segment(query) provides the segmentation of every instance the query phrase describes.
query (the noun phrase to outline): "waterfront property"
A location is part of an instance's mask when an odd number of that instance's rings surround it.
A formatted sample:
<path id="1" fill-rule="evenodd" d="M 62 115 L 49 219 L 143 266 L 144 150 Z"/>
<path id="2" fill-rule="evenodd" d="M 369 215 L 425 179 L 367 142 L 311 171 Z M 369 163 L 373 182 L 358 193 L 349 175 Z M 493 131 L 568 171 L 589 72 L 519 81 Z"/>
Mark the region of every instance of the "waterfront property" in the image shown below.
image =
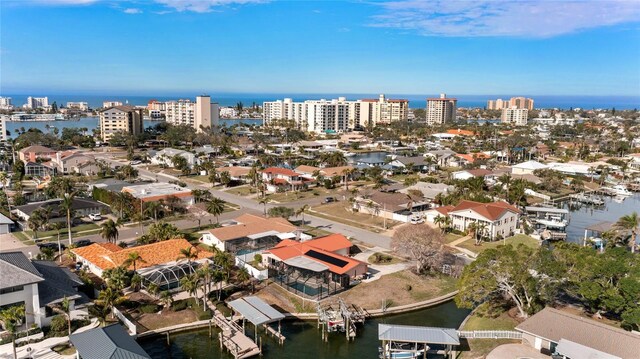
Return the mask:
<path id="1" fill-rule="evenodd" d="M 21 252 L 5 252 L 0 254 L 0 305 L 0 309 L 18 305 L 24 305 L 25 309 L 24 323 L 27 329 L 34 324 L 39 327 L 49 325 L 56 313 L 51 309 L 65 299 L 69 300 L 71 311 L 75 311 L 76 304 L 85 303 L 89 300 L 84 294 L 78 292 L 77 288 L 83 284 L 81 280 L 67 268 L 58 267 L 54 262 L 46 261 L 31 261 Z"/>
<path id="2" fill-rule="evenodd" d="M 636 334 L 593 320 L 552 308 L 547 307 L 526 320 L 515 328 L 518 331 L 522 332 L 522 343 L 530 346 L 547 355 L 558 355 L 569 358 L 598 358 L 637 359 L 640 352 L 640 335 Z"/>
<path id="3" fill-rule="evenodd" d="M 143 132 L 143 116 L 142 109 L 138 109 L 132 106 L 124 105 L 126 106 L 118 106 L 110 107 L 100 112 L 100 121 L 99 123 L 102 141 L 108 142 L 115 133 L 120 133 L 126 136 L 137 136 Z"/>
<path id="4" fill-rule="evenodd" d="M 413 198 L 404 193 L 388 192 L 382 192 L 379 191 L 368 194 L 358 195 L 353 203 L 353 209 L 363 213 L 367 213 L 384 218 L 408 223 L 410 215 L 414 212 L 421 212 L 429 209 L 429 200 L 422 198 Z"/>
<path id="5" fill-rule="evenodd" d="M 213 253 L 194 247 L 184 239 L 172 239 L 140 246 L 127 248 L 122 248 L 112 243 L 97 243 L 84 247 L 71 249 L 78 261 L 87 269 L 96 275 L 102 277 L 104 271 L 125 265 L 127 265 L 127 269 L 137 271 L 142 277 L 145 285 L 151 282 L 156 283 L 161 290 L 173 289 L 180 287 L 180 278 L 195 272 L 199 266 L 211 264 L 209 258 L 213 257 Z M 197 256 L 194 260 L 181 260 L 182 254 L 181 250 L 191 249 Z M 137 253 L 141 259 L 135 263 L 128 263 L 130 253 Z"/>
<path id="6" fill-rule="evenodd" d="M 495 240 L 500 236 L 501 238 L 512 236 L 518 227 L 521 211 L 517 208 L 504 201 L 498 201 L 490 203 L 482 203 L 464 200 L 454 207 L 448 206 L 435 208 L 427 213 L 427 217 L 433 220 L 439 215 L 445 215 L 451 218 L 452 228 L 461 231 L 468 231 L 471 223 L 478 223 L 476 230 L 478 230 L 482 237 L 486 237 Z"/>
<path id="7" fill-rule="evenodd" d="M 285 339 L 281 332 L 281 322 L 285 317 L 284 315 L 265 302 L 261 299 L 255 296 L 249 296 L 231 301 L 228 304 L 233 310 L 241 316 L 244 329 L 246 319 L 253 324 L 255 329 L 254 332 L 256 343 L 257 341 L 258 331 L 261 326 L 265 328 L 266 331 L 274 336 L 279 340 L 282 345 Z M 278 327 L 277 331 L 268 324 L 278 322 Z"/>
<path id="8" fill-rule="evenodd" d="M 77 358 L 82 359 L 113 359 L 117 358 L 136 359 L 151 359 L 151 356 L 145 352 L 145 351 L 125 329 L 121 324 L 117 323 L 102 327 L 94 328 L 80 333 L 72 334 L 69 339 L 77 351 Z"/>
<path id="9" fill-rule="evenodd" d="M 407 358 L 426 358 L 428 353 L 443 355 L 447 358 L 455 358 L 460 341 L 459 335 L 455 329 L 427 327 L 383 324 L 378 324 L 378 339 L 382 341 L 381 358 L 390 358 L 394 359 Z"/>
<path id="10" fill-rule="evenodd" d="M 368 270 L 368 264 L 349 257 L 351 242 L 345 237 L 339 233 L 302 242 L 287 239 L 263 253 L 263 264 L 269 268 L 269 276 L 286 289 L 301 295 L 319 300 L 323 298 L 349 288 L 358 279 L 364 276 Z"/>

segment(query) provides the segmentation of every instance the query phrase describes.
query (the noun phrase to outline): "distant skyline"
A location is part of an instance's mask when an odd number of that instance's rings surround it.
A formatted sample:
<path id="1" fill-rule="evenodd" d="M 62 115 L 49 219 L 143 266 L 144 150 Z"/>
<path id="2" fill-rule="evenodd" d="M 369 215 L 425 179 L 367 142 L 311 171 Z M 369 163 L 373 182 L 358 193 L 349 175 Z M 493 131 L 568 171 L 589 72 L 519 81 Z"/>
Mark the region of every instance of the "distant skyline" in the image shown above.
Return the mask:
<path id="1" fill-rule="evenodd" d="M 270 94 L 360 93 L 483 95 L 501 94 L 530 96 L 543 95 L 640 96 L 640 1 L 626 1 L 352 1 L 181 0 L 129 1 L 86 0 L 3 0 L 0 5 L 0 94 L 102 94 L 161 95 L 211 93 Z"/>

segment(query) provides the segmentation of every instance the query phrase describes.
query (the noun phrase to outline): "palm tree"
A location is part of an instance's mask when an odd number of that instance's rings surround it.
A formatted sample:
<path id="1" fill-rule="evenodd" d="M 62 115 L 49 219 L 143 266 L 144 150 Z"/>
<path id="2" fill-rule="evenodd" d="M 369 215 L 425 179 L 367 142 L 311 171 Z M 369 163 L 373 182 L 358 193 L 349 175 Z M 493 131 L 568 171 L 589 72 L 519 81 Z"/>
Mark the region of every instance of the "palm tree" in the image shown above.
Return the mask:
<path id="1" fill-rule="evenodd" d="M 132 202 L 133 196 L 126 192 L 117 192 L 113 199 L 113 203 L 114 207 L 118 208 L 119 217 L 120 219 L 124 218 L 124 214 L 126 209 L 133 207 Z"/>
<path id="2" fill-rule="evenodd" d="M 108 242 L 112 242 L 115 243 L 118 238 L 119 234 L 117 227 L 118 227 L 118 224 L 111 219 L 109 219 L 101 225 L 100 236 Z"/>
<path id="3" fill-rule="evenodd" d="M 264 197 L 259 200 L 259 204 L 262 204 L 264 207 L 264 215 L 266 218 L 267 214 L 267 204 L 272 201 L 268 198 Z"/>
<path id="4" fill-rule="evenodd" d="M 203 308 L 207 307 L 206 303 L 210 292 L 211 292 L 211 284 L 214 273 L 208 261 L 199 268 L 196 273 L 201 280 L 202 278 L 203 292 Z"/>
<path id="5" fill-rule="evenodd" d="M 97 303 L 109 309 L 111 313 L 111 318 L 114 319 L 113 307 L 119 303 L 122 299 L 121 293 L 116 289 L 110 286 L 108 286 L 101 291 L 98 296 Z"/>
<path id="6" fill-rule="evenodd" d="M 159 299 L 160 301 L 163 305 L 165 309 L 170 308 L 170 307 L 173 302 L 173 298 L 171 294 L 168 290 L 167 290 L 160 292 Z"/>
<path id="7" fill-rule="evenodd" d="M 37 239 L 37 232 L 43 225 L 46 222 L 42 208 L 37 209 L 31 213 L 27 222 L 28 225 L 34 233 L 34 238 Z"/>
<path id="8" fill-rule="evenodd" d="M 97 319 L 100 325 L 100 326 L 104 327 L 107 321 L 107 317 L 109 316 L 109 309 L 106 307 L 102 305 L 96 304 L 93 305 L 88 307 L 88 310 L 89 314 Z"/>
<path id="9" fill-rule="evenodd" d="M 154 282 L 150 282 L 150 283 L 146 285 L 146 288 L 147 292 L 153 296 L 156 296 L 159 292 L 159 285 Z"/>
<path id="10" fill-rule="evenodd" d="M 237 276 L 237 280 L 240 282 L 241 286 L 245 286 L 244 285 L 251 277 L 251 276 L 247 270 L 246 268 L 242 267 L 238 272 Z"/>
<path id="11" fill-rule="evenodd" d="M 191 265 L 191 261 L 198 258 L 198 253 L 194 249 L 194 247 L 190 246 L 189 247 L 180 249 L 180 254 L 176 259 L 177 262 L 184 260 L 186 260 Z"/>
<path id="12" fill-rule="evenodd" d="M 355 169 L 353 168 L 347 168 L 343 170 L 342 173 L 344 177 L 345 190 L 347 191 L 349 190 L 348 185 L 348 181 L 351 176 L 355 173 Z"/>
<path id="13" fill-rule="evenodd" d="M 17 330 L 18 325 L 21 323 L 22 319 L 25 315 L 25 308 L 23 303 L 21 305 L 9 307 L 0 311 L 0 320 L 7 331 L 11 333 L 12 344 L 13 354 L 14 359 L 18 359 L 15 342 L 15 334 Z"/>
<path id="14" fill-rule="evenodd" d="M 72 238 L 71 223 L 73 208 L 72 208 L 75 196 L 75 193 L 65 193 L 60 206 L 62 208 L 66 211 L 67 222 L 68 234 L 68 238 L 69 246 L 73 244 Z"/>
<path id="15" fill-rule="evenodd" d="M 134 273 L 137 269 L 137 264 L 140 263 L 146 263 L 146 261 L 137 253 L 139 252 L 130 252 L 128 255 L 127 259 L 123 262 L 123 268 L 127 268 L 132 265 L 134 267 L 133 268 Z"/>
<path id="16" fill-rule="evenodd" d="M 159 212 L 162 208 L 160 202 L 154 201 L 153 201 L 146 203 L 145 213 L 146 212 L 148 216 L 149 215 L 153 216 L 155 222 L 156 221 L 158 220 L 158 214 Z"/>
<path id="17" fill-rule="evenodd" d="M 70 312 L 71 308 L 71 304 L 68 298 L 65 296 L 61 302 L 57 304 L 52 307 L 52 310 L 64 316 L 67 321 L 68 330 L 68 334 L 70 337 L 71 333 L 71 314 Z"/>
<path id="18" fill-rule="evenodd" d="M 199 305 L 197 298 L 197 292 L 199 285 L 199 278 L 195 274 L 191 274 L 185 276 L 180 279 L 180 284 L 183 290 L 185 290 L 189 295 L 193 297 L 195 302 L 198 307 Z"/>
<path id="19" fill-rule="evenodd" d="M 498 180 L 502 185 L 505 190 L 505 199 L 508 203 L 509 201 L 509 186 L 510 188 L 512 178 L 510 174 L 504 174 L 498 178 Z"/>
<path id="20" fill-rule="evenodd" d="M 633 213 L 624 216 L 619 219 L 615 224 L 616 228 L 632 232 L 629 240 L 630 244 L 632 253 L 635 253 L 636 242 L 638 231 L 640 228 L 640 215 L 634 211 Z"/>
<path id="21" fill-rule="evenodd" d="M 297 210 L 296 209 L 295 215 L 296 217 L 302 215 L 302 224 L 304 227 L 305 223 L 305 212 L 311 207 L 307 204 L 305 204 Z"/>
<path id="22" fill-rule="evenodd" d="M 213 197 L 207 204 L 206 208 L 209 213 L 214 215 L 216 218 L 216 222 L 219 223 L 219 215 L 223 213 L 224 211 L 224 206 L 225 202 L 217 197 Z"/>
<path id="23" fill-rule="evenodd" d="M 446 233 L 449 228 L 451 224 L 451 218 L 447 216 L 437 215 L 434 220 L 434 224 L 439 225 L 437 226 L 441 229 L 442 233 Z"/>

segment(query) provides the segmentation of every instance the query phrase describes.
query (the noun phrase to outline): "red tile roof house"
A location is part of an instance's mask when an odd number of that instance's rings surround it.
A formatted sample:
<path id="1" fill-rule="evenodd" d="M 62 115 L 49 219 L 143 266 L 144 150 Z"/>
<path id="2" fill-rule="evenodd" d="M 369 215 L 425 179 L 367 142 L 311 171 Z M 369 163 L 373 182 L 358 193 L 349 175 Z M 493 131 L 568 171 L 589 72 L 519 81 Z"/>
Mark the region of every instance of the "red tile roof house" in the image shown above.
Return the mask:
<path id="1" fill-rule="evenodd" d="M 305 185 L 304 179 L 296 172 L 289 169 L 277 167 L 270 167 L 262 170 L 262 178 L 265 182 L 267 191 L 272 193 L 280 191 L 297 190 L 302 189 Z"/>
<path id="2" fill-rule="evenodd" d="M 263 252 L 263 264 L 269 268 L 269 277 L 274 278 L 275 282 L 293 293 L 318 300 L 352 287 L 353 282 L 368 271 L 368 264 L 352 258 L 348 256 L 352 244 L 346 237 L 340 234 L 334 234 L 327 236 L 301 242 L 285 239 L 273 248 Z"/>
<path id="3" fill-rule="evenodd" d="M 19 159 L 25 163 L 30 162 L 35 162 L 38 158 L 46 160 L 50 160 L 56 158 L 57 151 L 40 145 L 33 145 L 22 149 L 18 151 Z"/>
<path id="4" fill-rule="evenodd" d="M 467 231 L 468 226 L 472 223 L 479 222 L 487 226 L 482 232 L 483 236 L 487 237 L 494 240 L 500 237 L 508 237 L 514 235 L 518 227 L 521 211 L 513 205 L 503 201 L 498 201 L 490 203 L 482 203 L 471 201 L 463 200 L 456 206 L 452 208 L 447 208 L 439 207 L 439 209 L 447 214 L 452 220 L 452 228 L 461 231 Z"/>

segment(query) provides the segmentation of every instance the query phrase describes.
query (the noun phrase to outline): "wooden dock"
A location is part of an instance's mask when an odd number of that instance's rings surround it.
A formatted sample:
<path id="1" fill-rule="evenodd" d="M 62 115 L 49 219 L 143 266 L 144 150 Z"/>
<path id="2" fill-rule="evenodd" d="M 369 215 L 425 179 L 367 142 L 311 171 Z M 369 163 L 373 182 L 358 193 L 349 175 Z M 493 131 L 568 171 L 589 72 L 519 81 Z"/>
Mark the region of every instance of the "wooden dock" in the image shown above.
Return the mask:
<path id="1" fill-rule="evenodd" d="M 242 359 L 261 354 L 261 348 L 252 340 L 244 334 L 243 328 L 233 321 L 225 318 L 223 314 L 213 307 L 209 305 L 213 312 L 213 321 L 221 330 L 219 337 L 220 343 L 222 348 L 226 348 L 233 356 L 236 359 Z"/>

